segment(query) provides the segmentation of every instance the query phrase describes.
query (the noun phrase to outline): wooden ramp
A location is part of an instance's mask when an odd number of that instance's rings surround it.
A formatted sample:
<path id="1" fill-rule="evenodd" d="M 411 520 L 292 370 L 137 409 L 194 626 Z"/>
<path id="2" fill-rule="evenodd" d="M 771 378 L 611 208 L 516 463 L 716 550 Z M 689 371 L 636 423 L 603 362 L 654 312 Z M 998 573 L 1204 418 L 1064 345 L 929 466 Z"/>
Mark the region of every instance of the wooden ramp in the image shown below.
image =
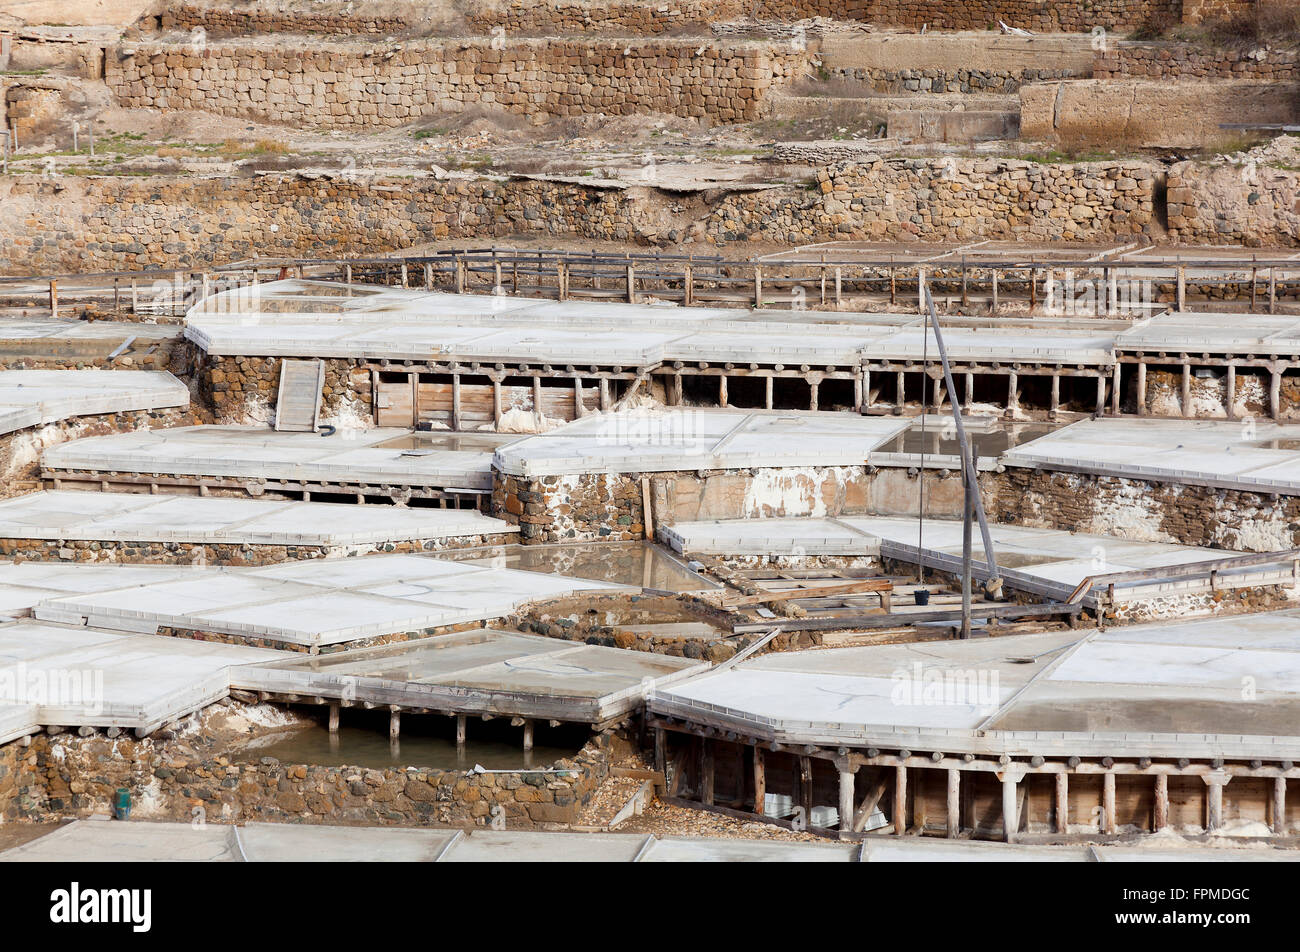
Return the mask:
<path id="1" fill-rule="evenodd" d="M 274 426 L 277 431 L 299 431 L 312 432 L 316 430 L 324 381 L 324 362 L 320 360 L 300 360 L 284 359 L 281 363 L 281 368 Z"/>

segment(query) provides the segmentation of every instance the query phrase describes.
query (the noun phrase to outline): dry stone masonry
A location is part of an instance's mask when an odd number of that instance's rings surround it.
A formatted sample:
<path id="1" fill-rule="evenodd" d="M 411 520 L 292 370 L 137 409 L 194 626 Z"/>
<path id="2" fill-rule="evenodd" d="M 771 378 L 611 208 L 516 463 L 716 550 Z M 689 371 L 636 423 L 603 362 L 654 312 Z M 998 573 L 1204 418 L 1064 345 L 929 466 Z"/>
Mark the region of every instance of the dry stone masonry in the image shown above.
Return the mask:
<path id="1" fill-rule="evenodd" d="M 675 42 L 517 41 L 498 49 L 492 40 L 478 39 L 449 42 L 423 40 L 384 48 L 339 44 L 309 49 L 275 49 L 241 42 L 205 46 L 161 45 L 108 51 L 105 80 L 121 105 L 134 108 L 193 109 L 226 115 L 329 128 L 395 127 L 434 113 L 458 112 L 471 105 L 505 109 L 540 120 L 548 116 L 655 112 L 728 123 L 753 120 L 764 113 L 768 92 L 803 75 L 809 59 L 806 52 L 754 43 Z"/>

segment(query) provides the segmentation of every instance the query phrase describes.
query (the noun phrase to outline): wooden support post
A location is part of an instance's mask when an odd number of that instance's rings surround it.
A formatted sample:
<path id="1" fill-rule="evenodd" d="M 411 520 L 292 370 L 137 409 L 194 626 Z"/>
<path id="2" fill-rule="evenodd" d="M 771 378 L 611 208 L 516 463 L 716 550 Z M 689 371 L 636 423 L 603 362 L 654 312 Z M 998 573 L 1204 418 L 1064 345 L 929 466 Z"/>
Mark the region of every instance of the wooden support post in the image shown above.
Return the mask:
<path id="1" fill-rule="evenodd" d="M 524 752 L 531 752 L 534 748 L 534 726 L 535 722 L 531 719 L 525 719 L 523 726 L 523 738 L 522 742 Z"/>
<path id="2" fill-rule="evenodd" d="M 975 375 L 969 372 L 964 375 L 964 388 L 963 395 L 964 409 L 968 414 L 973 403 Z"/>
<path id="3" fill-rule="evenodd" d="M 862 397 L 860 401 L 860 407 L 870 408 L 874 403 L 871 388 L 871 372 L 868 368 L 863 368 L 860 377 L 860 384 L 862 393 Z"/>
<path id="4" fill-rule="evenodd" d="M 897 299 L 896 274 L 894 266 L 891 261 L 889 272 L 890 306 L 896 305 Z"/>
<path id="5" fill-rule="evenodd" d="M 426 261 L 423 265 L 425 291 L 433 291 L 433 271 L 431 262 Z M 498 277 L 497 284 L 499 287 L 499 264 L 498 267 Z"/>
<path id="6" fill-rule="evenodd" d="M 839 800 L 838 807 L 839 819 L 838 828 L 842 837 L 850 833 L 853 825 L 855 798 L 855 772 L 842 765 L 839 770 Z"/>
<path id="7" fill-rule="evenodd" d="M 667 732 L 662 728 L 655 727 L 654 732 L 654 769 L 667 779 L 665 774 L 667 762 Z"/>
<path id="8" fill-rule="evenodd" d="M 805 818 L 810 826 L 813 806 L 813 791 L 812 758 L 802 755 L 799 759 L 799 800 L 805 811 Z"/>
<path id="9" fill-rule="evenodd" d="M 462 399 L 460 379 L 460 375 L 456 373 L 452 373 L 452 408 L 451 412 L 452 420 L 452 427 L 453 431 L 462 431 Z"/>
<path id="10" fill-rule="evenodd" d="M 1281 416 L 1281 372 L 1275 367 L 1271 369 L 1271 376 L 1269 400 L 1271 420 L 1279 420 Z"/>
<path id="11" fill-rule="evenodd" d="M 1096 415 L 1101 415 L 1105 411 L 1106 388 L 1106 380 L 1105 376 L 1099 374 L 1096 379 L 1097 383 L 1096 405 L 1095 409 Z"/>
<path id="12" fill-rule="evenodd" d="M 754 813 L 761 816 L 765 814 L 766 781 L 765 751 L 756 745 L 752 747 L 753 759 Z"/>
<path id="13" fill-rule="evenodd" d="M 895 781 L 893 801 L 891 807 L 895 835 L 904 835 L 907 830 L 907 767 L 900 763 L 895 767 Z"/>
<path id="14" fill-rule="evenodd" d="M 58 289 L 56 280 L 50 280 L 49 285 L 49 305 L 52 318 L 58 319 Z"/>
<path id="15" fill-rule="evenodd" d="M 389 732 L 390 738 L 396 738 L 400 736 L 400 726 L 401 716 L 400 709 L 396 707 L 390 707 L 390 723 Z"/>
<path id="16" fill-rule="evenodd" d="M 500 424 L 503 413 L 501 386 L 501 380 L 498 378 L 492 378 L 492 393 L 493 407 L 494 427 Z"/>
<path id="17" fill-rule="evenodd" d="M 636 304 L 636 295 L 635 270 L 633 264 L 628 264 L 626 268 L 626 293 L 627 303 Z"/>
<path id="18" fill-rule="evenodd" d="M 1049 415 L 1049 420 L 1055 420 L 1058 413 L 1060 401 L 1060 374 L 1053 374 L 1051 377 L 1051 385 Z"/>
<path id="19" fill-rule="evenodd" d="M 1069 775 L 1063 771 L 1055 775 L 1054 820 L 1055 831 L 1060 834 L 1068 834 L 1069 820 Z"/>
<path id="20" fill-rule="evenodd" d="M 763 307 L 762 286 L 762 270 L 760 266 L 755 265 L 753 276 L 754 298 L 754 308 L 759 309 Z"/>
<path id="21" fill-rule="evenodd" d="M 458 714 L 455 719 L 455 741 L 458 748 L 464 747 L 466 743 L 467 716 L 463 714 Z"/>
<path id="22" fill-rule="evenodd" d="M 453 260 L 454 272 L 454 285 L 455 293 L 460 294 L 464 293 L 465 289 L 465 273 L 464 264 L 460 257 L 456 256 Z"/>
<path id="23" fill-rule="evenodd" d="M 599 398 L 599 404 L 602 411 L 610 409 L 611 404 L 611 399 L 609 381 L 607 377 L 601 377 L 598 382 Z"/>
<path id="24" fill-rule="evenodd" d="M 997 269 L 993 269 L 991 273 L 991 295 L 990 314 L 996 314 L 999 306 L 999 274 Z"/>
<path id="25" fill-rule="evenodd" d="M 728 406 L 728 388 L 727 375 L 724 373 L 719 375 L 719 406 L 724 408 Z"/>
<path id="26" fill-rule="evenodd" d="M 1276 269 L 1271 267 L 1269 270 L 1269 292 L 1268 313 L 1271 314 L 1275 313 L 1276 301 Z"/>
<path id="27" fill-rule="evenodd" d="M 1006 414 L 1007 417 L 1013 417 L 1018 407 L 1018 373 L 1014 370 L 1010 370 L 1008 374 L 1008 390 Z"/>
<path id="28" fill-rule="evenodd" d="M 917 290 L 918 302 L 918 311 L 922 313 L 926 313 L 925 293 L 925 286 L 926 272 L 924 268 L 918 268 Z"/>
<path id="29" fill-rule="evenodd" d="M 946 832 L 947 838 L 955 838 L 960 835 L 961 829 L 960 807 L 961 803 L 961 771 L 957 769 L 947 769 L 947 794 L 946 803 L 947 811 Z"/>
<path id="30" fill-rule="evenodd" d="M 684 302 L 685 306 L 693 306 L 693 270 L 690 264 L 683 265 L 683 282 Z"/>
<path id="31" fill-rule="evenodd" d="M 334 702 L 329 704 L 328 709 L 328 728 L 330 733 L 337 733 L 340 728 L 340 703 Z"/>
<path id="32" fill-rule="evenodd" d="M 403 261 L 401 265 L 401 287 L 405 288 L 409 288 L 409 276 L 408 265 L 406 261 Z"/>
<path id="33" fill-rule="evenodd" d="M 1137 405 L 1137 412 L 1139 416 L 1145 416 L 1147 413 L 1147 383 L 1146 364 L 1141 356 L 1137 365 L 1136 393 Z"/>
<path id="34" fill-rule="evenodd" d="M 809 378 L 810 396 L 810 411 L 817 411 L 819 408 L 819 396 L 820 378 Z"/>
<path id="35" fill-rule="evenodd" d="M 494 261 L 494 276 L 493 293 L 497 295 L 504 295 L 502 268 L 500 261 Z M 426 264 L 426 268 L 430 267 Z"/>
<path id="36" fill-rule="evenodd" d="M 1037 269 L 1030 269 L 1029 278 L 1029 287 L 1030 307 L 1031 315 L 1037 304 Z"/>
<path id="37" fill-rule="evenodd" d="M 1271 827 L 1272 832 L 1277 835 L 1286 835 L 1288 827 L 1286 817 L 1286 806 L 1287 778 L 1283 775 L 1275 777 L 1273 785 Z"/>
<path id="38" fill-rule="evenodd" d="M 1177 270 L 1176 303 L 1176 310 L 1183 311 L 1186 309 L 1186 272 L 1185 267 L 1180 265 Z"/>
<path id="39" fill-rule="evenodd" d="M 1056 309 L 1056 284 L 1053 270 L 1048 269 L 1045 274 L 1044 291 L 1045 303 L 1044 312 L 1050 314 L 1054 313 Z"/>
<path id="40" fill-rule="evenodd" d="M 1002 812 L 1004 828 L 1004 837 L 1007 843 L 1015 842 L 1019 829 L 1019 821 L 1018 784 L 1016 775 L 1008 772 L 1002 776 Z"/>
<path id="41" fill-rule="evenodd" d="M 1114 834 L 1117 828 L 1115 816 L 1116 804 L 1116 776 L 1114 771 L 1108 771 L 1103 774 L 1103 788 L 1101 809 L 1100 832 L 1107 834 Z"/>
<path id="42" fill-rule="evenodd" d="M 712 805 L 714 801 L 714 763 L 712 753 L 712 743 L 710 739 L 701 737 L 699 741 L 700 769 L 700 801 L 706 805 Z"/>
<path id="43" fill-rule="evenodd" d="M 1191 380 L 1192 378 L 1190 364 L 1184 363 L 1181 370 L 1180 410 L 1182 418 L 1189 418 L 1194 415 L 1192 410 L 1191 401 Z"/>
<path id="44" fill-rule="evenodd" d="M 905 405 L 905 375 L 903 371 L 898 371 L 896 377 L 896 395 L 895 406 L 900 413 Z"/>
<path id="45" fill-rule="evenodd" d="M 842 273 L 840 267 L 835 267 L 834 272 L 835 302 L 836 309 L 838 310 L 842 303 Z"/>
<path id="46" fill-rule="evenodd" d="M 1236 418 L 1235 406 L 1236 390 L 1236 369 L 1235 364 L 1229 362 L 1226 372 L 1226 413 L 1227 419 L 1232 420 Z"/>
<path id="47" fill-rule="evenodd" d="M 1250 283 L 1250 310 L 1253 314 L 1256 308 L 1257 300 L 1258 269 L 1252 268 Z"/>
<path id="48" fill-rule="evenodd" d="M 653 539 L 655 534 L 652 496 L 650 480 L 649 476 L 642 476 L 640 485 L 643 516 L 643 530 L 645 539 Z"/>
<path id="49" fill-rule="evenodd" d="M 1169 809 L 1168 774 L 1163 772 L 1155 775 L 1153 801 L 1153 811 L 1152 832 L 1159 832 L 1165 830 L 1169 824 Z"/>
<path id="50" fill-rule="evenodd" d="M 819 295 L 819 303 L 823 308 L 827 302 L 827 272 L 824 264 L 820 270 Z"/>
<path id="51" fill-rule="evenodd" d="M 1223 788 L 1231 778 L 1222 768 L 1201 776 L 1206 786 L 1206 824 L 1205 829 L 1207 833 L 1214 832 L 1222 827 L 1223 817 Z"/>
<path id="52" fill-rule="evenodd" d="M 585 414 L 582 379 L 580 376 L 574 376 L 574 419 L 581 419 Z"/>

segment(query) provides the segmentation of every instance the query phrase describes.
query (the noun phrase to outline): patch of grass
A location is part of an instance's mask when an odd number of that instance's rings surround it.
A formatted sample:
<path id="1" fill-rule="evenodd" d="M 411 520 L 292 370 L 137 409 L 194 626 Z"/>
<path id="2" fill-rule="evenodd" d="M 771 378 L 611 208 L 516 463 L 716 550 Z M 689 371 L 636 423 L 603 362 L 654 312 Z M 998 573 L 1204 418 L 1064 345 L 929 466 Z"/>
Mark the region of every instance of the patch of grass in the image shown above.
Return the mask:
<path id="1" fill-rule="evenodd" d="M 449 153 L 447 157 L 447 165 L 450 169 L 460 171 L 483 171 L 492 167 L 493 163 L 492 155 L 485 153 L 467 154 Z"/>

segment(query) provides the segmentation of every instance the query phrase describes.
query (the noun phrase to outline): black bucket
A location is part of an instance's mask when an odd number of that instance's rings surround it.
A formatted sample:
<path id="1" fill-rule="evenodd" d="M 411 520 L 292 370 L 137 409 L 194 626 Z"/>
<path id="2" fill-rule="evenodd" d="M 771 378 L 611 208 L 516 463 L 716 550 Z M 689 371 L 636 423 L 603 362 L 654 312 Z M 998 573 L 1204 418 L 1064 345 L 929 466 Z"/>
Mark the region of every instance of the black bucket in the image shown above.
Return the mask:
<path id="1" fill-rule="evenodd" d="M 919 606 L 924 606 L 929 604 L 930 593 L 929 590 L 921 589 L 914 590 L 914 596 L 915 604 Z"/>

